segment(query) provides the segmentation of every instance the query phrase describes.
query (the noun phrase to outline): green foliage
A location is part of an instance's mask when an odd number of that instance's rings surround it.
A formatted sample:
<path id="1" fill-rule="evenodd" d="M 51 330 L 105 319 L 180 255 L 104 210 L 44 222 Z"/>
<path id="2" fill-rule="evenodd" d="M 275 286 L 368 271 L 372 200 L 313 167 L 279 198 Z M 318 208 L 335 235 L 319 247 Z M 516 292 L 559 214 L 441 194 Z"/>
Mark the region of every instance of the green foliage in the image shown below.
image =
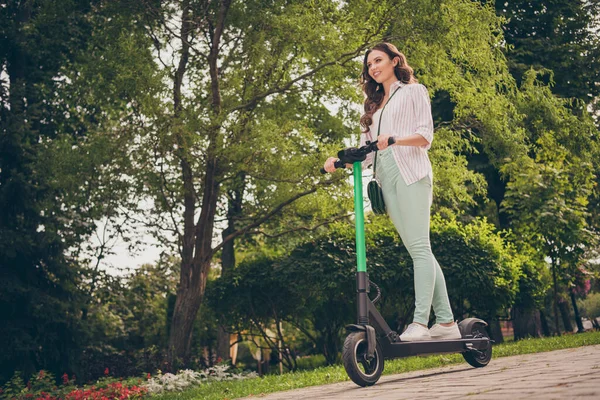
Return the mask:
<path id="1" fill-rule="evenodd" d="M 506 156 L 525 152 L 523 131 L 513 129 L 510 119 L 515 118 L 515 110 L 508 95 L 517 88 L 508 71 L 502 49 L 502 19 L 497 17 L 492 7 L 467 0 L 430 0 L 423 2 L 415 2 L 396 9 L 398 17 L 390 31 L 392 38 L 402 44 L 402 49 L 409 57 L 409 61 L 416 71 L 418 79 L 429 88 L 430 92 L 441 96 L 433 105 L 434 112 L 444 121 L 468 139 L 473 132 L 479 138 L 482 148 L 494 163 L 499 163 Z M 461 144 L 453 149 L 460 152 L 465 144 Z"/>
<path id="2" fill-rule="evenodd" d="M 66 395 L 75 389 L 74 381 L 64 374 L 62 384 L 58 385 L 53 374 L 43 369 L 32 375 L 25 384 L 20 372 L 16 372 L 10 380 L 4 384 L 0 393 L 0 399 L 4 399 L 9 400 L 16 399 L 20 400 L 34 398 L 43 398 L 48 395 L 54 398 L 66 398 Z"/>
<path id="3" fill-rule="evenodd" d="M 530 68 L 552 70 L 552 75 L 546 78 L 546 82 L 553 83 L 552 92 L 564 98 L 575 97 L 588 104 L 600 94 L 597 84 L 600 67 L 600 48 L 598 38 L 594 33 L 598 28 L 599 1 L 588 1 L 551 2 L 543 1 L 525 1 L 495 2 L 497 13 L 507 19 L 504 28 L 504 36 L 508 45 L 506 54 L 511 72 L 519 82 Z"/>
<path id="4" fill-rule="evenodd" d="M 435 131 L 435 144 L 429 154 L 432 160 L 435 184 L 433 188 L 434 194 L 433 212 L 438 211 L 454 213 L 460 213 L 486 198 L 487 191 L 485 178 L 483 174 L 468 167 L 468 160 L 465 154 L 478 152 L 473 143 L 477 143 L 479 139 L 468 132 L 443 127 Z"/>
<path id="5" fill-rule="evenodd" d="M 306 370 L 314 370 L 327 364 L 324 356 L 320 354 L 316 354 L 318 355 L 313 355 L 300 358 L 297 361 L 297 368 L 299 371 Z"/>
<path id="6" fill-rule="evenodd" d="M 177 281 L 177 260 L 165 259 L 155 265 L 143 265 L 129 275 L 121 277 L 99 274 L 95 276 L 90 288 L 92 301 L 85 310 L 87 331 L 86 346 L 78 366 L 77 375 L 84 382 L 101 377 L 106 367 L 116 376 L 133 376 L 163 368 L 168 332 L 168 300 L 175 293 Z"/>
<path id="7" fill-rule="evenodd" d="M 494 319 L 496 315 L 511 306 L 518 291 L 518 283 L 521 276 L 521 263 L 528 260 L 525 255 L 518 255 L 515 248 L 485 220 L 477 219 L 469 224 L 461 224 L 453 220 L 444 220 L 437 216 L 432 219 L 432 249 L 444 271 L 450 299 L 457 316 L 478 315 L 486 319 Z"/>
<path id="8" fill-rule="evenodd" d="M 600 293 L 591 293 L 584 299 L 578 299 L 577 302 L 581 316 L 589 318 L 595 318 L 600 317 Z"/>
<path id="9" fill-rule="evenodd" d="M 6 382 L 2 387 L 2 391 L 1 394 L 2 398 L 10 399 L 15 398 L 20 395 L 25 388 L 25 384 L 22 377 L 20 372 L 15 372 L 11 379 Z"/>
<path id="10" fill-rule="evenodd" d="M 108 96 L 88 102 L 88 88 L 81 83 L 91 77 L 82 66 L 88 61 L 100 66 L 103 53 L 98 33 L 111 23 L 110 13 L 96 1 L 55 0 L 57 1 L 6 2 L 0 9 L 2 83 L 0 91 L 0 238 L 0 263 L 2 270 L 0 289 L 1 336 L 6 339 L 0 345 L 0 381 L 8 379 L 17 368 L 27 375 L 42 368 L 61 373 L 75 370 L 86 336 L 84 309 L 89 295 L 81 289 L 84 273 L 80 267 L 86 240 L 95 228 L 95 220 L 116 210 L 114 195 L 119 187 L 108 182 L 105 172 L 120 174 L 110 163 L 124 146 L 101 137 L 88 137 L 90 132 L 103 131 L 105 121 L 119 112 L 115 109 L 127 102 L 122 96 Z M 119 23 L 113 20 L 113 32 L 127 30 L 128 24 L 119 19 Z M 129 41 L 114 41 L 134 48 Z M 121 61 L 127 60 L 127 55 L 121 52 Z M 117 70 L 124 82 L 123 69 Z"/>
<path id="11" fill-rule="evenodd" d="M 521 275 L 518 282 L 518 289 L 514 304 L 528 310 L 537 309 L 543 309 L 545 296 L 549 289 L 551 280 L 549 271 L 546 261 L 541 258 L 539 253 L 536 254 L 526 243 L 520 243 L 519 248 L 519 255 L 525 254 L 525 257 L 519 257 L 519 263 L 521 270 Z"/>
<path id="12" fill-rule="evenodd" d="M 585 248 L 596 241 L 587 229 L 590 212 L 588 206 L 595 184 L 594 167 L 590 159 L 598 152 L 597 132 L 588 118 L 578 118 L 567 111 L 563 100 L 553 97 L 548 88 L 536 84 L 535 75 L 532 71 L 525 81 L 518 105 L 528 116 L 523 120 L 531 139 L 531 158 L 527 157 L 506 165 L 504 170 L 512 177 L 507 186 L 506 196 L 503 207 L 512 218 L 512 225 L 518 239 L 527 241 L 553 260 L 567 268 L 576 268 L 585 254 Z M 572 276 L 566 268 L 560 275 Z"/>

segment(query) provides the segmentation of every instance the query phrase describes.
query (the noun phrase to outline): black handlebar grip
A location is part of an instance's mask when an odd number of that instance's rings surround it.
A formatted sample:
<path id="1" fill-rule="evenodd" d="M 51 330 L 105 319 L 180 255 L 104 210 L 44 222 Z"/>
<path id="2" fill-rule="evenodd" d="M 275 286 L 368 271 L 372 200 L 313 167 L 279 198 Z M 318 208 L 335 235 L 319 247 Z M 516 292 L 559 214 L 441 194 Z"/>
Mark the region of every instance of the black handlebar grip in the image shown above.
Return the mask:
<path id="1" fill-rule="evenodd" d="M 392 145 L 395 144 L 395 138 L 393 137 L 389 137 L 388 140 L 388 145 Z"/>

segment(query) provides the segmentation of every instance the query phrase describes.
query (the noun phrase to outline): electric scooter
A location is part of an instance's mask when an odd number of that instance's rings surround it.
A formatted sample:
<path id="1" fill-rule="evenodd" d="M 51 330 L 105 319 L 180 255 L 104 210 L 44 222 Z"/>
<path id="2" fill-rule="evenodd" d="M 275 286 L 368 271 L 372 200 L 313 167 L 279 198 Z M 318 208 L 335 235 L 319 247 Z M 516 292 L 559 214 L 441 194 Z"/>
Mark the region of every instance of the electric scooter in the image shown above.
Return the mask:
<path id="1" fill-rule="evenodd" d="M 454 340 L 401 341 L 398 333 L 391 329 L 374 305 L 381 297 L 381 289 L 369 280 L 366 268 L 366 252 L 364 232 L 362 173 L 361 161 L 365 161 L 367 154 L 378 150 L 376 140 L 358 148 L 348 148 L 338 152 L 338 159 L 334 164 L 336 168 L 345 168 L 345 164 L 353 164 L 355 221 L 356 226 L 357 282 L 357 323 L 345 326 L 348 333 L 343 346 L 342 359 L 346 372 L 353 382 L 362 387 L 374 385 L 379 379 L 384 369 L 384 360 L 418 355 L 450 353 L 461 353 L 467 363 L 474 367 L 484 367 L 490 362 L 492 355 L 492 343 L 485 329 L 487 322 L 477 318 L 468 318 L 458 323 L 462 338 Z M 372 301 L 369 297 L 370 285 L 376 289 L 377 295 Z M 391 137 L 388 142 L 391 146 L 395 141 Z M 327 172 L 321 168 L 321 173 Z"/>

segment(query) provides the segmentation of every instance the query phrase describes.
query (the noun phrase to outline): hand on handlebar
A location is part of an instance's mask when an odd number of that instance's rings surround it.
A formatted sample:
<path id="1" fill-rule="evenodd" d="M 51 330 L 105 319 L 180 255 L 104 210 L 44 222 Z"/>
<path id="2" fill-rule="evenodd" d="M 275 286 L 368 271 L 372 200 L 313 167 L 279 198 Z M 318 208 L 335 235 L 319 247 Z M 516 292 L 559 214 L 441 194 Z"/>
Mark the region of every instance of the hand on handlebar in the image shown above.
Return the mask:
<path id="1" fill-rule="evenodd" d="M 395 143 L 395 138 L 391 135 L 379 135 L 377 142 L 377 146 L 378 150 L 382 150 L 386 149 L 389 145 L 391 145 Z"/>
<path id="2" fill-rule="evenodd" d="M 326 161 L 323 169 L 328 173 L 333 173 L 336 169 L 334 163 L 339 160 L 338 159 L 334 157 L 329 157 Z"/>
<path id="3" fill-rule="evenodd" d="M 339 159 L 334 157 L 329 157 L 323 166 L 325 167 L 321 169 L 321 173 L 333 173 L 336 169 L 341 168 L 352 168 L 353 165 L 348 163 L 344 164 Z"/>
<path id="4" fill-rule="evenodd" d="M 332 173 L 339 168 L 352 168 L 354 162 L 359 162 L 364 160 L 369 153 L 387 148 L 389 145 L 393 145 L 395 141 L 394 137 L 390 135 L 380 135 L 378 141 L 370 142 L 360 148 L 355 148 L 353 147 L 338 151 L 338 158 L 332 157 L 328 158 L 324 165 L 324 168 L 321 168 L 321 173 Z"/>

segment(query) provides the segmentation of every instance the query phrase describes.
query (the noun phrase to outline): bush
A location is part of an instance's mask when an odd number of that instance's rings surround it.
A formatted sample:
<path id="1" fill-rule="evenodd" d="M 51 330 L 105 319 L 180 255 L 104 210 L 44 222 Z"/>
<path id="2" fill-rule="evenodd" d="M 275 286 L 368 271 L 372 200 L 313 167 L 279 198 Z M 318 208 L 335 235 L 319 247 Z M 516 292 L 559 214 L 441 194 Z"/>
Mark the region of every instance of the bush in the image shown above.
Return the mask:
<path id="1" fill-rule="evenodd" d="M 578 305 L 581 317 L 593 318 L 600 317 L 600 293 L 589 293 L 586 298 L 582 300 L 578 300 Z"/>
<path id="2" fill-rule="evenodd" d="M 231 275 L 219 279 L 207 294 L 213 307 L 228 318 L 230 324 L 240 331 L 253 329 L 265 331 L 277 321 L 285 321 L 300 330 L 330 364 L 335 362 L 339 353 L 345 325 L 355 321 L 355 279 L 356 261 L 353 224 L 336 224 L 327 235 L 296 247 L 288 256 L 277 258 L 263 257 L 241 263 Z M 497 312 L 510 306 L 515 298 L 520 271 L 517 254 L 490 223 L 478 219 L 469 224 L 434 217 L 431 236 L 433 250 L 444 271 L 451 301 L 457 318 L 469 315 L 491 318 L 495 317 Z M 411 320 L 414 307 L 413 270 L 411 259 L 388 218 L 374 217 L 366 226 L 368 272 L 371 279 L 381 287 L 383 295 L 378 307 L 392 328 L 400 329 Z"/>
<path id="3" fill-rule="evenodd" d="M 519 278 L 522 274 L 520 264 L 523 260 L 523 256 L 518 255 L 515 249 L 498 233 L 493 225 L 487 223 L 485 219 L 476 219 L 468 224 L 462 224 L 455 220 L 445 220 L 437 216 L 432 219 L 432 247 L 438 261 L 443 268 L 450 298 L 456 318 L 467 316 L 477 316 L 487 319 L 494 319 L 498 312 L 507 309 L 514 302 L 518 289 Z"/>
<path id="4" fill-rule="evenodd" d="M 317 368 L 322 367 L 326 365 L 326 361 L 324 356 L 320 354 L 312 355 L 298 358 L 297 362 L 297 366 L 298 370 L 313 370 Z"/>

